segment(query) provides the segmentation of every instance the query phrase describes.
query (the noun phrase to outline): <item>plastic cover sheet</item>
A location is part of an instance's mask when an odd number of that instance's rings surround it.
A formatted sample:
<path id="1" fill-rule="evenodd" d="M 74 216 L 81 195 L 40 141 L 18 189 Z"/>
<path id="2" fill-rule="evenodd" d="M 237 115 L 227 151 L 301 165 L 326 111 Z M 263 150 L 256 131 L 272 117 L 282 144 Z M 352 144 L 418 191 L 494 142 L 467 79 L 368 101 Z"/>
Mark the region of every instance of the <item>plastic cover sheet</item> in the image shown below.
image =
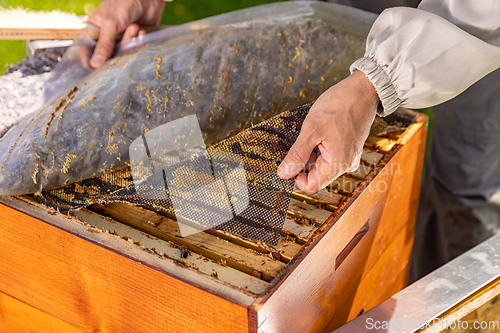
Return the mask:
<path id="1" fill-rule="evenodd" d="M 314 100 L 318 95 L 348 74 L 348 66 L 363 54 L 365 37 L 375 17 L 373 14 L 334 4 L 318 2 L 285 2 L 251 8 L 190 23 L 150 34 L 118 48 L 117 56 L 97 70 L 91 71 L 83 65 L 81 59 L 88 59 L 93 43 L 83 40 L 69 50 L 54 72 L 53 78 L 46 86 L 44 98 L 39 101 L 36 111 L 13 127 L 0 142 L 0 195 L 26 194 L 55 189 L 76 182 L 97 177 L 109 177 L 114 172 L 127 168 L 130 164 L 129 147 L 136 138 L 161 125 L 185 117 L 196 116 L 204 142 L 209 146 L 284 111 Z"/>

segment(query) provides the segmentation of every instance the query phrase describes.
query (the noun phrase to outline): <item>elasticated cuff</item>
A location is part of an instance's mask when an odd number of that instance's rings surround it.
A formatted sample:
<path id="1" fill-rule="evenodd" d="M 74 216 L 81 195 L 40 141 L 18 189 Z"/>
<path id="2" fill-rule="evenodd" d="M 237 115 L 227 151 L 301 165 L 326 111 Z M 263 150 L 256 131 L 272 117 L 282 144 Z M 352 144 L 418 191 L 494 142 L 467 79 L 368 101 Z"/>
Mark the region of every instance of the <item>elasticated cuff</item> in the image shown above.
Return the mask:
<path id="1" fill-rule="evenodd" d="M 376 61 L 370 58 L 363 57 L 354 62 L 350 67 L 351 73 L 358 69 L 363 72 L 374 86 L 381 102 L 383 109 L 379 108 L 377 112 L 379 116 L 386 116 L 394 112 L 402 103 L 402 102 L 398 96 L 395 88 L 388 74 L 384 71 L 382 67 L 377 64 Z"/>

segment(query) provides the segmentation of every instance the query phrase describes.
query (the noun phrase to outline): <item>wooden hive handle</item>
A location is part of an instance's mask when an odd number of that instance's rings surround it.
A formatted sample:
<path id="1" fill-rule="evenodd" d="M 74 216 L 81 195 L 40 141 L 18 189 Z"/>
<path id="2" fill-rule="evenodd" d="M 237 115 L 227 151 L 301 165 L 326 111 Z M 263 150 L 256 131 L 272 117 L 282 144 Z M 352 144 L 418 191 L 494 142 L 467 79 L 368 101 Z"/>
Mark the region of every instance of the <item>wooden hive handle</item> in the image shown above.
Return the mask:
<path id="1" fill-rule="evenodd" d="M 339 254 L 336 259 L 335 264 L 335 270 L 339 269 L 338 268 L 347 257 L 361 240 L 368 232 L 369 230 L 369 223 L 370 219 L 368 219 L 365 223 L 353 237 L 351 240 Z"/>
<path id="2" fill-rule="evenodd" d="M 78 29 L 63 29 L 59 28 L 57 29 L 35 28 L 4 28 L 0 27 L 0 40 L 71 40 L 79 38 L 83 35 L 88 34 L 92 39 L 97 40 L 101 29 L 88 23 L 84 28 Z M 169 27 L 170 26 L 140 26 L 149 33 L 156 31 Z M 117 39 L 121 39 L 123 33 L 117 36 Z"/>

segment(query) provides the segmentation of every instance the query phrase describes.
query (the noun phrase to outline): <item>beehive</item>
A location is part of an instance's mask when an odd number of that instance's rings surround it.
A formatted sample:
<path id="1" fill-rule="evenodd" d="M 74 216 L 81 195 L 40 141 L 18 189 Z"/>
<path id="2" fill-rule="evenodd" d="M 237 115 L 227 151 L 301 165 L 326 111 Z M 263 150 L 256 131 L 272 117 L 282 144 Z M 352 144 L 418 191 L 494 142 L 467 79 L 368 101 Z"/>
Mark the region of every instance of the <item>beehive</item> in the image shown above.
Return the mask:
<path id="1" fill-rule="evenodd" d="M 118 203 L 98 205 L 65 214 L 45 208 L 29 197 L 1 197 L 0 211 L 0 332 L 320 332 L 336 328 L 394 294 L 406 285 L 425 145 L 427 116 L 401 109 L 391 119 L 406 125 L 405 130 L 382 133 L 367 140 L 360 169 L 342 176 L 316 195 L 311 196 L 294 191 L 279 245 L 273 247 L 212 229 L 182 239 L 174 221 L 153 211 Z"/>

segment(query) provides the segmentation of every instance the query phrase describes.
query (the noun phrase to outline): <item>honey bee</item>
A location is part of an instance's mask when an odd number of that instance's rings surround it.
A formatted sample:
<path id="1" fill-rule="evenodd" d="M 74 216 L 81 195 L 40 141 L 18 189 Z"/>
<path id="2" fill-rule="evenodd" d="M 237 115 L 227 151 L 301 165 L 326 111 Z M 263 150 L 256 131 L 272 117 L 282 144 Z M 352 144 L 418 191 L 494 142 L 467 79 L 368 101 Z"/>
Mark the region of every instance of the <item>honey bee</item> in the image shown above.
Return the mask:
<path id="1" fill-rule="evenodd" d="M 185 245 L 183 245 L 181 249 L 181 258 L 186 259 L 190 254 Z"/>

